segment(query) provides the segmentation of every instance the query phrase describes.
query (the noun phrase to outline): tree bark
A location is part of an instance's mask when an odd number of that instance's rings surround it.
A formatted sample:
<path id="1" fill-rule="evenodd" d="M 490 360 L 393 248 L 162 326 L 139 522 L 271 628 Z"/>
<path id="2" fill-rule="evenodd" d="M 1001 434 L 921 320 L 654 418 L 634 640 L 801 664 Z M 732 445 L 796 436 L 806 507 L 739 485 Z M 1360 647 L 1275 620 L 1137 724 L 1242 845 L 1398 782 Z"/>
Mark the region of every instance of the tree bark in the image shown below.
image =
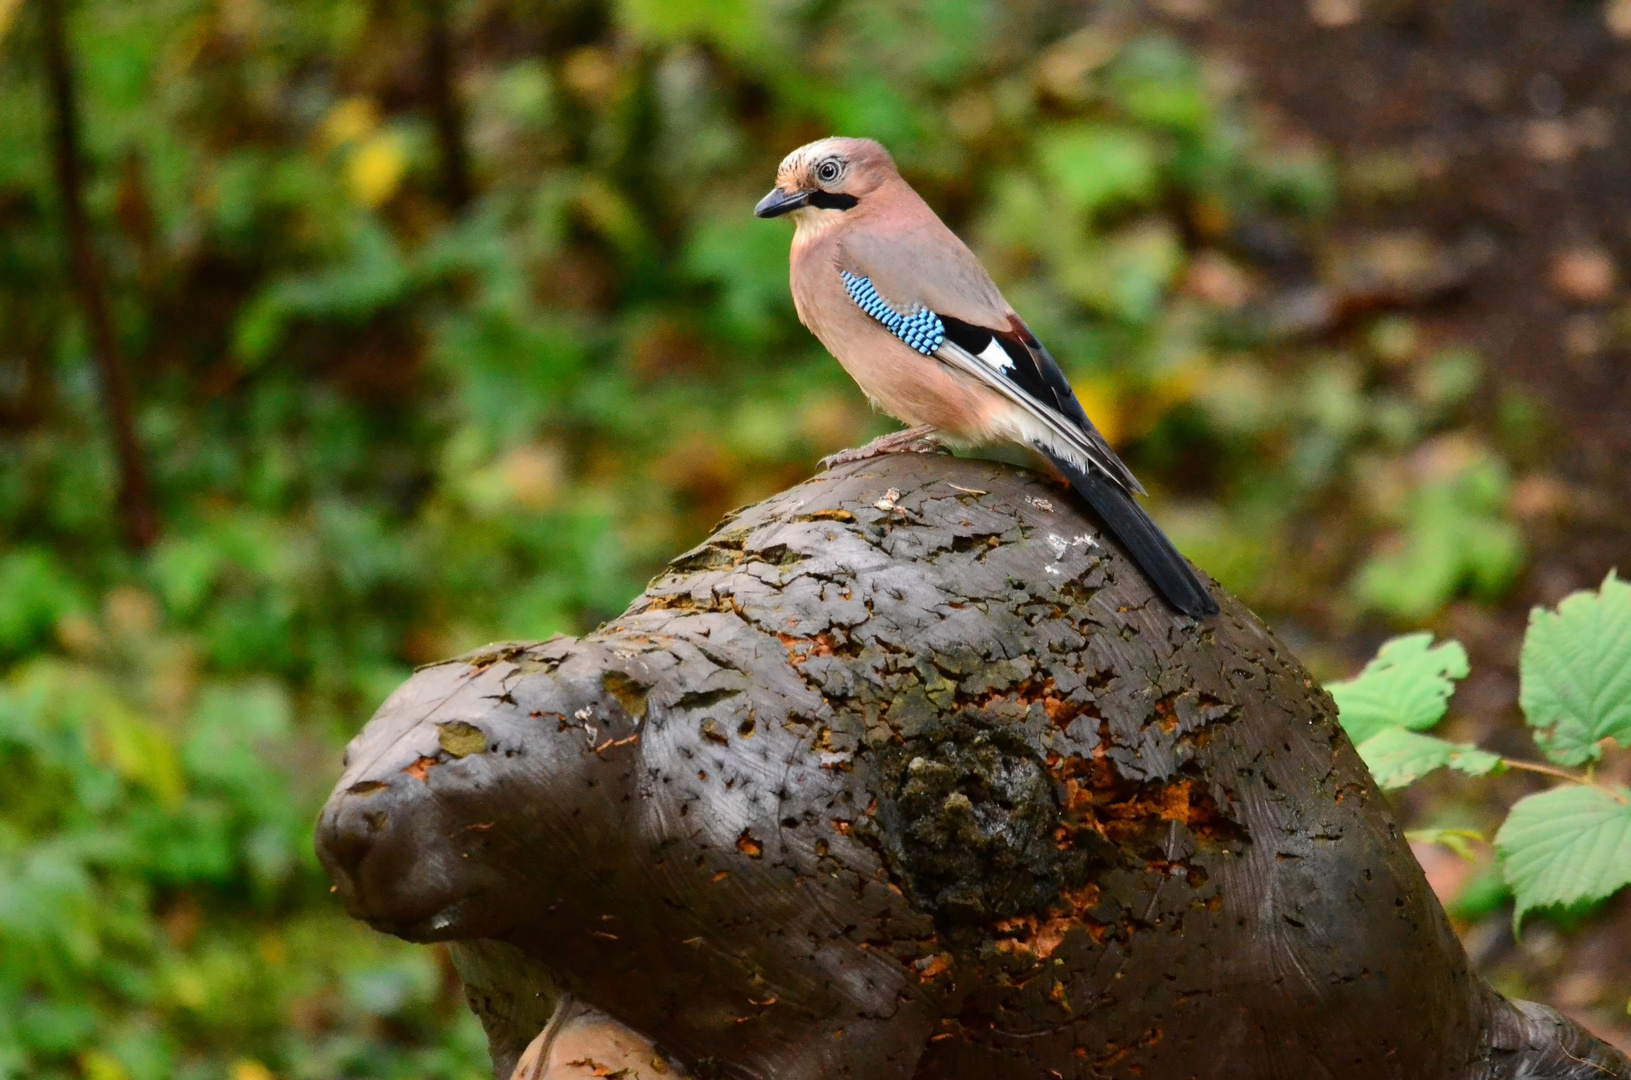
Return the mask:
<path id="1" fill-rule="evenodd" d="M 1172 612 L 1069 492 L 1007 466 L 909 453 L 847 464 L 727 519 L 706 543 L 678 558 L 621 617 L 584 638 L 495 646 L 421 671 L 388 700 L 347 751 L 347 767 L 318 825 L 318 850 L 351 914 L 412 941 L 449 940 L 503 1078 L 564 999 L 646 1036 L 665 1063 L 701 1076 L 969 1080 L 1003 1077 L 1418 1078 L 1631 1077 L 1626 1059 L 1542 1006 L 1508 1002 L 1480 983 L 1323 690 L 1238 601 L 1203 623 Z"/>
<path id="2" fill-rule="evenodd" d="M 97 366 L 104 406 L 119 466 L 118 512 L 125 539 L 135 549 L 147 548 L 156 540 L 159 529 L 143 453 L 136 433 L 132 398 L 105 290 L 103 276 L 84 206 L 77 98 L 65 25 L 64 0 L 40 0 L 46 66 L 53 119 L 53 157 L 64 221 L 68 269 L 76 291 Z"/>

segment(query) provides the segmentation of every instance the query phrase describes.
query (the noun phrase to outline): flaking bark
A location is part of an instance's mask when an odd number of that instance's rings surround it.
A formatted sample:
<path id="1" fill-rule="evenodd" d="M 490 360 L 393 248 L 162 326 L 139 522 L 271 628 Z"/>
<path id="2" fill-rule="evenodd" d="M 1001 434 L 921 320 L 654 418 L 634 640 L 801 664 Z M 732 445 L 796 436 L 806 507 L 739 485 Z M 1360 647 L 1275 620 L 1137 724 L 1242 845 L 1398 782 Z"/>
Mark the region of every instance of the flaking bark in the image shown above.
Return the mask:
<path id="1" fill-rule="evenodd" d="M 901 454 L 843 466 L 727 519 L 706 543 L 678 558 L 620 618 L 584 638 L 498 646 L 420 671 L 357 737 L 319 828 L 318 848 L 352 914 L 411 940 L 450 940 L 502 1078 L 565 993 L 642 1033 L 696 1075 L 791 1078 L 1190 1077 L 1631 1078 L 1626 1059 L 1541 1006 L 1508 1003 L 1479 982 L 1322 689 L 1237 601 L 1205 623 L 1173 614 L 1068 492 L 1004 465 Z"/>

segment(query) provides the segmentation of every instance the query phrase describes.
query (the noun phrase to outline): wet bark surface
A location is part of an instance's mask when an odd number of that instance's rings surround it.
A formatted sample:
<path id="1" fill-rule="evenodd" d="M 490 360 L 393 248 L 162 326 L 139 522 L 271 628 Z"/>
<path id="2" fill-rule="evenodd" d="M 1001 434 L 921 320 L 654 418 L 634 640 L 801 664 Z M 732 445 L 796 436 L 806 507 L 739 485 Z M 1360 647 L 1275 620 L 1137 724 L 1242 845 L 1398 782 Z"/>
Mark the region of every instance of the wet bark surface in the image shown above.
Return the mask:
<path id="1" fill-rule="evenodd" d="M 621 617 L 584 638 L 501 645 L 422 670 L 389 699 L 347 752 L 347 768 L 319 824 L 318 847 L 351 914 L 413 941 L 449 940 L 503 1077 L 563 1001 L 614 1017 L 694 1074 L 742 1077 L 1362 1077 L 1631 1076 L 1625 1059 L 1542 1007 L 1510 1004 L 1481 985 L 1323 692 L 1251 614 L 1222 593 L 1222 615 L 1201 623 L 1173 613 L 1068 492 L 1008 466 L 927 455 L 897 455 L 845 465 L 727 519 L 704 544 L 678 558 Z"/>

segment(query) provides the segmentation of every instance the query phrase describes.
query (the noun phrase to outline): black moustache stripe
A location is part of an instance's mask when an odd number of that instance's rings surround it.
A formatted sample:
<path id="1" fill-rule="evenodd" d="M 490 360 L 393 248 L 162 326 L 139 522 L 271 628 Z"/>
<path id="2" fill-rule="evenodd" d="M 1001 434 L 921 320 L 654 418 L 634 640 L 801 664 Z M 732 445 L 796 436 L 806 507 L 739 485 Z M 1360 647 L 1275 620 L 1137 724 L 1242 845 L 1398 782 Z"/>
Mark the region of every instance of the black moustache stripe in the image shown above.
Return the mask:
<path id="1" fill-rule="evenodd" d="M 809 197 L 807 204 L 811 206 L 824 209 L 847 210 L 857 205 L 858 199 L 854 196 L 846 194 L 817 191 Z"/>

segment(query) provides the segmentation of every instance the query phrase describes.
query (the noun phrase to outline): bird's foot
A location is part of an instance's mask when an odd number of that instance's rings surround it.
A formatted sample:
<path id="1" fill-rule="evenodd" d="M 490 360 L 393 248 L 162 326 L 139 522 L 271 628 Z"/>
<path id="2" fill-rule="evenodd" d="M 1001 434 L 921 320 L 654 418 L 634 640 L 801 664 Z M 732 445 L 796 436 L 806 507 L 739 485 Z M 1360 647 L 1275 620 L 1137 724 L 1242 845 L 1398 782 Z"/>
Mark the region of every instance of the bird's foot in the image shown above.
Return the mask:
<path id="1" fill-rule="evenodd" d="M 821 459 L 818 466 L 822 470 L 828 470 L 837 466 L 892 453 L 935 453 L 941 450 L 934 427 L 930 425 L 921 425 L 879 437 L 862 447 L 843 450 Z"/>

